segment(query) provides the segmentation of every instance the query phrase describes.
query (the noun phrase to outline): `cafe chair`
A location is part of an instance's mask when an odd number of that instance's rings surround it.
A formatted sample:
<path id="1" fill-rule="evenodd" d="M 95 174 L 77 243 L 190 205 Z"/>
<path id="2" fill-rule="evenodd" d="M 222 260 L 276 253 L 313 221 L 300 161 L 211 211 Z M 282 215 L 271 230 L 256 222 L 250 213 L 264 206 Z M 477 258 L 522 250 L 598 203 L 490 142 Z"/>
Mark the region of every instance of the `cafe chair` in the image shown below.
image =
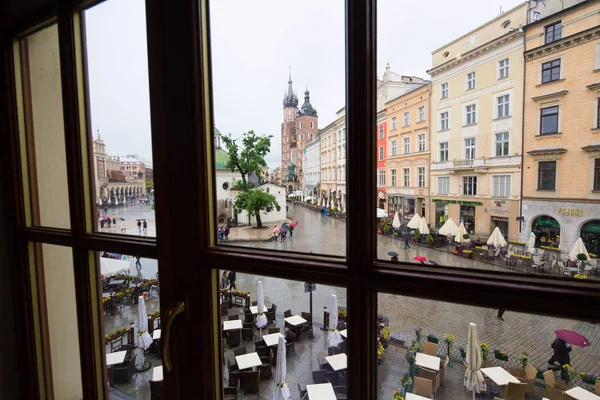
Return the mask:
<path id="1" fill-rule="evenodd" d="M 286 348 L 286 358 L 296 354 L 295 347 L 295 342 L 290 342 L 285 344 Z"/>
<path id="2" fill-rule="evenodd" d="M 287 310 L 285 311 L 284 312 L 284 318 L 287 318 L 292 316 L 292 314 L 291 310 Z"/>
<path id="3" fill-rule="evenodd" d="M 151 380 L 149 381 L 150 389 L 150 400 L 162 400 L 163 398 L 163 381 L 155 381 Z"/>
<path id="4" fill-rule="evenodd" d="M 555 381 L 554 370 L 550 370 L 543 373 L 544 380 L 546 391 L 546 397 L 550 400 L 560 400 L 564 399 L 563 393 L 570 388 L 566 385 L 562 384 Z"/>
<path id="5" fill-rule="evenodd" d="M 254 393 L 259 395 L 260 371 L 261 370 L 255 370 L 257 371 L 244 372 L 244 395 L 247 395 L 249 393 Z"/>
<path id="6" fill-rule="evenodd" d="M 445 385 L 445 382 L 447 378 L 446 376 L 447 374 L 449 362 L 449 357 L 447 354 L 444 361 L 440 363 L 440 370 L 439 375 L 440 381 L 440 385 Z"/>
<path id="7" fill-rule="evenodd" d="M 228 345 L 230 348 L 234 346 L 238 346 L 242 343 L 241 336 L 241 331 L 243 330 L 238 329 L 236 330 L 229 330 L 228 337 Z"/>
<path id="8" fill-rule="evenodd" d="M 239 393 L 241 383 L 239 379 L 238 378 L 236 386 L 229 386 L 224 388 L 224 395 L 223 399 L 226 400 L 238 400 L 238 391 Z"/>
<path id="9" fill-rule="evenodd" d="M 419 377 L 429 380 L 432 382 L 432 390 L 434 394 L 438 391 L 440 384 L 439 373 L 422 367 L 420 367 L 419 370 Z"/>
<path id="10" fill-rule="evenodd" d="M 417 395 L 425 397 L 431 399 L 433 399 L 432 383 L 431 380 L 418 377 L 414 377 L 414 384 L 413 393 Z"/>
<path id="11" fill-rule="evenodd" d="M 239 320 L 240 318 L 239 314 L 234 314 L 236 315 L 229 315 L 228 318 L 229 321 L 235 320 Z"/>
<path id="12" fill-rule="evenodd" d="M 301 400 L 307 397 L 307 392 L 306 385 L 299 382 L 298 383 L 298 389 L 300 396 L 300 398 Z"/>
<path id="13" fill-rule="evenodd" d="M 273 377 L 271 359 L 268 357 L 260 357 L 262 363 L 258 368 L 260 371 L 260 379 L 270 379 Z"/>
<path id="14" fill-rule="evenodd" d="M 438 344 L 427 341 L 424 342 L 423 353 L 424 353 L 428 355 L 435 356 L 437 355 L 438 345 Z"/>
<path id="15" fill-rule="evenodd" d="M 276 327 L 274 328 L 268 328 L 268 333 L 271 334 L 276 333 L 280 333 L 280 328 Z"/>
<path id="16" fill-rule="evenodd" d="M 526 395 L 527 387 L 527 383 L 517 383 L 509 382 L 505 397 L 505 400 L 524 400 Z"/>
<path id="17" fill-rule="evenodd" d="M 326 374 L 330 371 L 324 370 L 314 370 L 313 372 L 312 370 L 312 375 L 313 383 L 315 384 L 319 384 L 328 383 L 327 379 L 326 378 Z"/>
<path id="18" fill-rule="evenodd" d="M 226 304 L 221 304 L 220 309 L 221 312 L 221 316 L 227 316 L 228 314 L 228 309 Z"/>
<path id="19" fill-rule="evenodd" d="M 258 302 L 256 301 L 252 301 L 251 304 L 253 306 L 257 306 Z"/>
<path id="20" fill-rule="evenodd" d="M 600 379 L 597 379 L 595 383 L 594 389 L 593 391 L 596 395 L 600 395 Z"/>
<path id="21" fill-rule="evenodd" d="M 136 360 L 137 354 L 132 353 L 130 357 L 126 357 L 125 361 L 122 363 L 113 367 L 113 377 L 114 383 L 130 383 L 133 376 L 137 374 L 136 365 Z"/>
<path id="22" fill-rule="evenodd" d="M 247 354 L 247 348 L 244 346 L 243 346 L 233 349 L 234 356 L 238 356 L 242 355 Z"/>
<path id="23" fill-rule="evenodd" d="M 242 339 L 244 340 L 248 340 L 253 341 L 254 339 L 254 325 L 251 323 L 245 323 L 243 324 L 242 335 Z"/>
<path id="24" fill-rule="evenodd" d="M 347 392 L 347 386 L 343 386 L 339 385 L 337 386 L 333 386 L 334 392 L 337 400 L 347 400 L 348 397 Z"/>

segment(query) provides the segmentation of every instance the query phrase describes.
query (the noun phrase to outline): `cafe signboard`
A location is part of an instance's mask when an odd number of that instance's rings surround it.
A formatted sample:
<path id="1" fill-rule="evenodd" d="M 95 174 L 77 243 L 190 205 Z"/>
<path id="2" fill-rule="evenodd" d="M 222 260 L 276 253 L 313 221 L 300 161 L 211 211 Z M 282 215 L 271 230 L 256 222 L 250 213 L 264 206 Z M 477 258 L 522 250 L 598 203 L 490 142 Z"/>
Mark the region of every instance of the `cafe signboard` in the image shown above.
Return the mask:
<path id="1" fill-rule="evenodd" d="M 467 205 L 472 206 L 482 206 L 483 204 L 482 202 L 472 201 L 455 200 L 439 199 L 432 199 L 432 202 L 436 203 L 451 204 Z"/>
<path id="2" fill-rule="evenodd" d="M 558 208 L 558 211 L 557 211 L 559 215 L 568 216 L 583 216 L 583 209 L 575 208 Z"/>

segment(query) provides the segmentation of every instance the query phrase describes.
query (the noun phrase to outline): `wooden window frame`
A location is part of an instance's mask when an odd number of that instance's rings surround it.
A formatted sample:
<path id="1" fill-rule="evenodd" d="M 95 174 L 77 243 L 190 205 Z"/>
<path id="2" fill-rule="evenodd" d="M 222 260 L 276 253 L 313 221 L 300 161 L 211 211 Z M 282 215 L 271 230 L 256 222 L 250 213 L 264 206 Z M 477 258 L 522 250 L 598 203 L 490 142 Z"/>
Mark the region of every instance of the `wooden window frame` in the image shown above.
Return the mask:
<path id="1" fill-rule="evenodd" d="M 1 148 L 2 184 L 10 189 L 6 207 L 1 211 L 6 215 L 11 239 L 9 256 L 13 287 L 14 313 L 17 323 L 17 335 L 24 350 L 17 366 L 22 398 L 36 398 L 43 383 L 36 379 L 38 368 L 31 322 L 34 318 L 28 289 L 27 248 L 31 241 L 72 247 L 78 300 L 77 310 L 83 394 L 85 399 L 100 399 L 106 396 L 103 355 L 94 339 L 100 335 L 89 322 L 98 310 L 96 293 L 88 283 L 98 280 L 91 268 L 90 251 L 133 253 L 158 260 L 161 269 L 169 265 L 177 265 L 172 275 L 161 275 L 161 309 L 179 300 L 186 300 L 191 313 L 216 316 L 216 267 L 228 264 L 240 272 L 344 286 L 347 290 L 349 319 L 348 382 L 353 399 L 376 399 L 375 346 L 364 346 L 375 341 L 374 325 L 377 309 L 377 292 L 383 292 L 474 305 L 591 320 L 598 320 L 597 311 L 579 305 L 597 303 L 600 299 L 598 283 L 581 283 L 541 277 L 405 264 L 391 264 L 377 259 L 375 225 L 376 137 L 350 132 L 370 132 L 376 125 L 375 110 L 371 104 L 376 95 L 376 6 L 376 0 L 346 0 L 346 102 L 348 134 L 348 185 L 346 258 L 277 253 L 247 249 L 225 249 L 215 245 L 214 196 L 215 179 L 212 164 L 212 120 L 210 44 L 207 0 L 172 2 L 165 0 L 147 1 L 146 9 L 153 154 L 157 206 L 156 221 L 160 236 L 160 247 L 156 240 L 95 233 L 90 230 L 89 183 L 83 167 L 88 161 L 86 122 L 81 121 L 78 64 L 81 27 L 74 11 L 92 3 L 82 0 L 60 1 L 27 1 L 9 0 L 0 16 L 2 73 L 5 78 L 0 84 L 0 133 L 7 138 L 7 145 Z M 16 121 L 12 56 L 12 39 L 51 17 L 58 21 L 69 191 L 71 230 L 25 226 L 18 156 L 18 127 Z M 190 368 L 165 374 L 165 390 L 175 398 L 219 398 L 221 379 L 217 354 L 218 323 L 207 324 L 206 319 L 176 321 L 173 335 L 177 343 L 187 343 L 176 350 L 175 358 L 190 364 Z M 177 172 L 183 170 L 193 171 L 199 180 L 187 198 L 187 207 L 174 207 L 176 188 L 186 187 L 188 176 Z M 215 352 L 201 351 L 215 346 Z M 187 134 L 170 135 L 174 131 Z"/>

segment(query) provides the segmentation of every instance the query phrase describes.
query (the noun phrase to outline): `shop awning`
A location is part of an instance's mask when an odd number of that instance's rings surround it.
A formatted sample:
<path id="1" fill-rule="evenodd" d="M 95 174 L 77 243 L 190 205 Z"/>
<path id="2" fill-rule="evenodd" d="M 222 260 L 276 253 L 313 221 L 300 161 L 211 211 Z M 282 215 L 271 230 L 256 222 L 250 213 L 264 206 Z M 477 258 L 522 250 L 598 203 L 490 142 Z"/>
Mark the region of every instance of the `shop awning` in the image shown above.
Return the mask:
<path id="1" fill-rule="evenodd" d="M 536 227 L 561 228 L 558 222 L 553 218 L 549 217 L 541 217 L 537 219 L 534 222 L 533 226 Z"/>

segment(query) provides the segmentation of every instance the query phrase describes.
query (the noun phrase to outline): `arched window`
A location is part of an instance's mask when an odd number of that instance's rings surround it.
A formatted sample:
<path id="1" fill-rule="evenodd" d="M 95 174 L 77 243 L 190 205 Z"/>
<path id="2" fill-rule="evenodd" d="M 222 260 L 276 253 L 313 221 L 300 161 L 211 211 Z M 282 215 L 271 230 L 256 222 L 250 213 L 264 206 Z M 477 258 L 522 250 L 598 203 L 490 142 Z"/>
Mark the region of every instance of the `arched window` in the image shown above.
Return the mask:
<path id="1" fill-rule="evenodd" d="M 600 254 L 600 219 L 596 219 L 587 222 L 582 226 L 581 230 L 580 235 L 589 253 Z"/>
<path id="2" fill-rule="evenodd" d="M 502 28 L 506 29 L 509 28 L 509 27 L 511 23 L 511 21 L 509 20 L 506 21 L 502 23 Z"/>
<path id="3" fill-rule="evenodd" d="M 532 232 L 536 236 L 535 247 L 545 246 L 558 248 L 560 244 L 560 225 L 557 220 L 549 216 L 543 215 L 535 218 L 532 224 Z"/>

